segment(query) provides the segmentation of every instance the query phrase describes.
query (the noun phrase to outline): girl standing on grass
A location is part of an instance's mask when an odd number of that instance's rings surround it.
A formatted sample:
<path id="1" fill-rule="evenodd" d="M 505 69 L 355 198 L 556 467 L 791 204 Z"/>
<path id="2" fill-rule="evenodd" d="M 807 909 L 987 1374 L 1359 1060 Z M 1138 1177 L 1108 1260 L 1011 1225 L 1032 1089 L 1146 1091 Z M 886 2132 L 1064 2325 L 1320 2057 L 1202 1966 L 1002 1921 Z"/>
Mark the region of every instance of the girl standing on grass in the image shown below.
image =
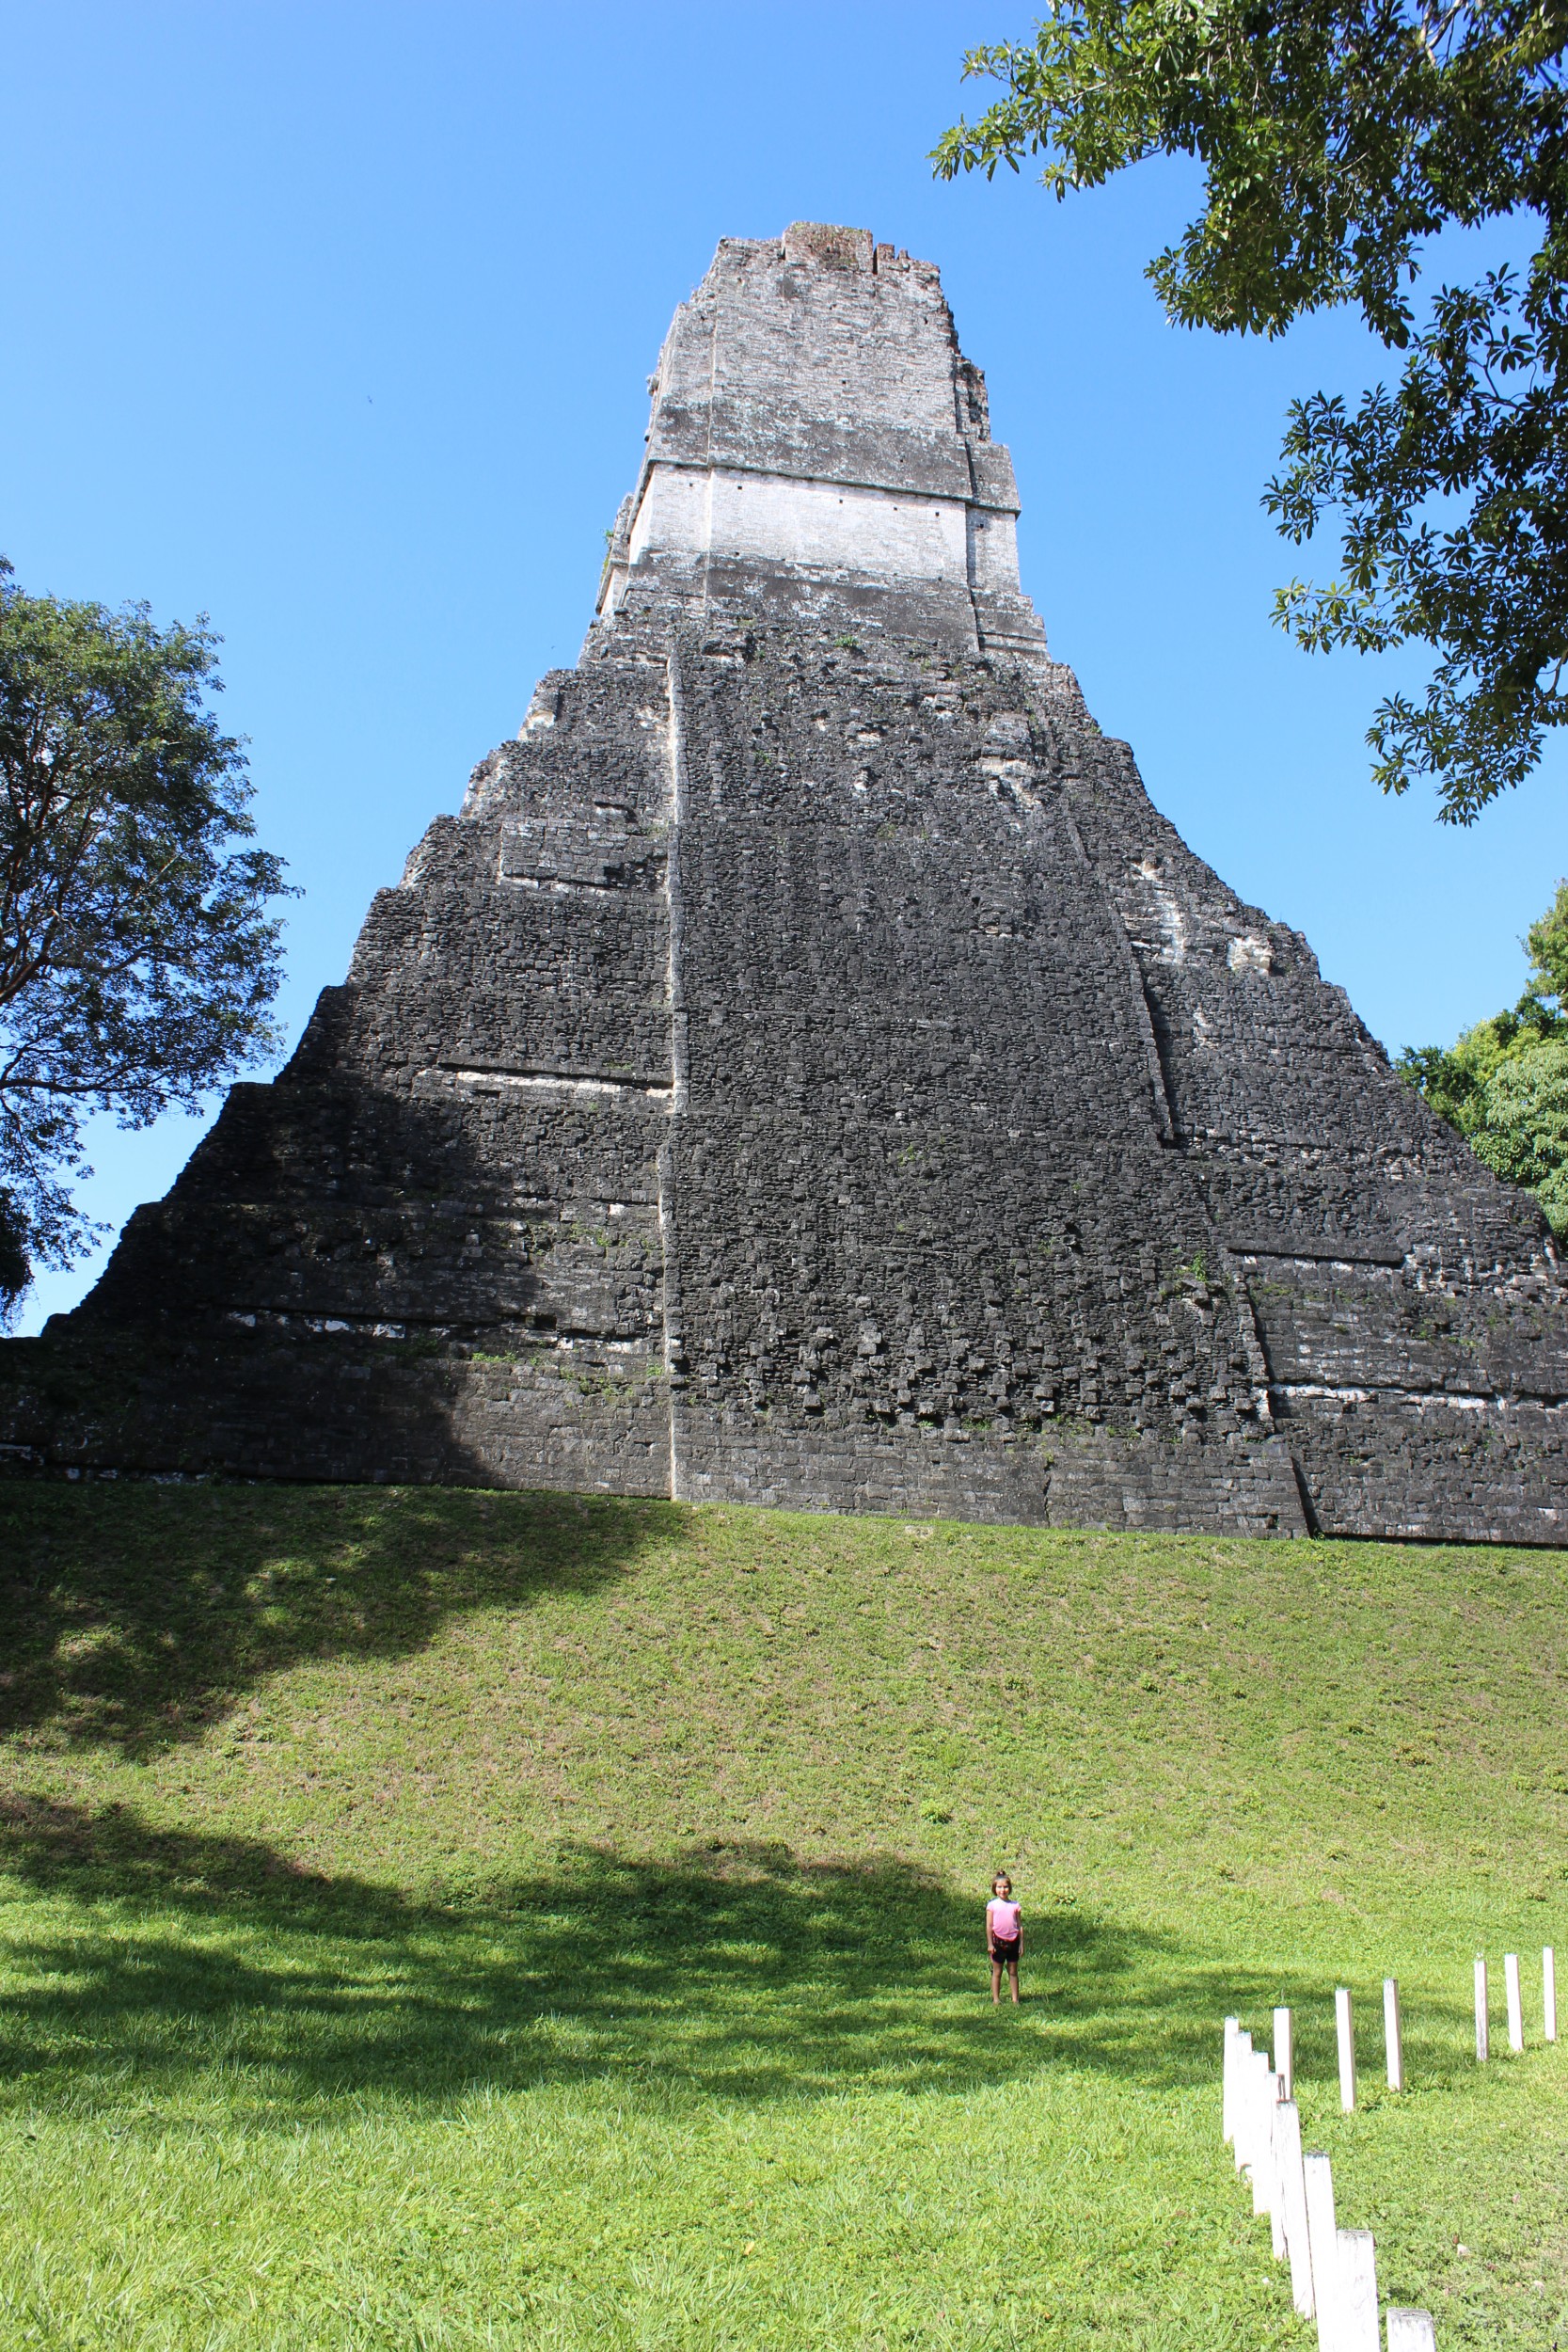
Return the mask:
<path id="1" fill-rule="evenodd" d="M 991 1965 L 992 2005 L 999 2005 L 1003 1968 L 1006 1967 L 1014 2005 L 1020 2002 L 1019 1969 L 1022 1941 L 1021 1908 L 1012 1899 L 1012 1883 L 1005 1871 L 995 1874 L 986 1913 L 987 1941 Z"/>

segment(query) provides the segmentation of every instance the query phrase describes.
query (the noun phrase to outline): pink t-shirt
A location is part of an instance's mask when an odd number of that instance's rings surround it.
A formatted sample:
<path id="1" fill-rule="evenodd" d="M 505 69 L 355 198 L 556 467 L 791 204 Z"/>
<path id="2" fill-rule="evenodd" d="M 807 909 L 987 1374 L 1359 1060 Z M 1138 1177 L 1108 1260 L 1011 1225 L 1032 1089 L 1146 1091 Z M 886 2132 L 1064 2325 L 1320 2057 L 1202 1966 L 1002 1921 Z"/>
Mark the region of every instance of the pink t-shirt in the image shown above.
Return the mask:
<path id="1" fill-rule="evenodd" d="M 1019 1936 L 1021 1930 L 1021 1906 L 1016 1902 L 993 1898 L 987 1905 L 988 1927 L 992 1937 L 1001 1941 L 1013 1941 Z"/>

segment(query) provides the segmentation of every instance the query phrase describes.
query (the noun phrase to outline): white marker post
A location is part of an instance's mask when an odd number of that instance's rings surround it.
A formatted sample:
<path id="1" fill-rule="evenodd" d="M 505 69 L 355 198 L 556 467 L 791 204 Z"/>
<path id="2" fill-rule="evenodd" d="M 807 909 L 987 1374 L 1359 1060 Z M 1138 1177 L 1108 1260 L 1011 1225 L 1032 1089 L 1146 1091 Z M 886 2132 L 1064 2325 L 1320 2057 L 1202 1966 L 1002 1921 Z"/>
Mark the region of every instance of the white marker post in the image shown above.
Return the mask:
<path id="1" fill-rule="evenodd" d="M 1306 2153 L 1303 2165 L 1308 2243 L 1320 2352 L 1335 2352 L 1338 2270 L 1338 2241 L 1330 2159 L 1324 2153 Z"/>
<path id="2" fill-rule="evenodd" d="M 1293 2026 L 1293 2016 L 1291 2007 L 1275 2007 L 1274 2010 L 1274 2054 L 1275 2068 L 1280 2077 L 1283 2098 L 1288 2101 L 1294 2099 Z"/>
<path id="3" fill-rule="evenodd" d="M 1247 2164 L 1248 2129 L 1250 2119 L 1252 2042 L 1250 2032 L 1241 2028 L 1235 2037 L 1234 2074 L 1232 2096 L 1232 2135 L 1235 2167 L 1239 2173 Z"/>
<path id="4" fill-rule="evenodd" d="M 1356 2093 L 1352 1998 L 1349 1989 L 1340 1987 L 1335 1993 L 1339 2083 L 1341 2105 L 1344 2113 L 1354 2112 L 1356 2105 Z"/>
<path id="5" fill-rule="evenodd" d="M 1515 2056 L 1524 2053 L 1524 2040 L 1519 1963 L 1517 1954 L 1506 1954 L 1504 1959 L 1506 2002 L 1510 2049 Z"/>
<path id="6" fill-rule="evenodd" d="M 1386 2352 L 1435 2352 L 1436 2343 L 1434 2324 L 1432 2314 L 1424 2309 L 1389 2306 L 1386 2315 Z"/>
<path id="7" fill-rule="evenodd" d="M 1308 2319 L 1315 2312 L 1299 2110 L 1294 2101 L 1282 2101 L 1275 2112 L 1275 2142 L 1285 2243 L 1291 2267 L 1293 2303 L 1299 2315 Z"/>
<path id="8" fill-rule="evenodd" d="M 1397 1979 L 1391 1978 L 1384 1980 L 1384 2013 L 1387 2088 L 1396 2092 L 1402 2092 L 1404 2089 L 1401 2005 Z"/>
<path id="9" fill-rule="evenodd" d="M 1339 2276 L 1339 2331 L 1335 2341 L 1334 2352 L 1382 2352 L 1373 2234 L 1368 2231 L 1338 2231 L 1338 2235 Z"/>
<path id="10" fill-rule="evenodd" d="M 1557 2021 L 1557 1996 L 1555 1964 L 1555 1948 L 1547 1947 L 1543 1948 L 1544 2040 L 1554 2044 L 1558 2039 Z"/>
<path id="11" fill-rule="evenodd" d="M 1474 1969 L 1475 2030 L 1477 2063 L 1485 2063 L 1489 2057 L 1489 2028 L 1487 1966 L 1484 1957 L 1477 1957 Z"/>
<path id="12" fill-rule="evenodd" d="M 1224 2144 L 1232 2144 L 1235 2135 L 1235 2095 L 1237 2043 L 1240 2031 L 1239 2020 L 1234 2016 L 1227 2016 L 1224 2022 L 1222 2091 L 1222 2137 Z"/>
<path id="13" fill-rule="evenodd" d="M 1272 2093 L 1269 2115 L 1268 2187 L 1268 2207 L 1271 2222 L 1272 2250 L 1275 2261 L 1284 2261 L 1288 2251 L 1285 2219 L 1286 2213 L 1284 2173 L 1284 2129 L 1280 2120 L 1285 2108 L 1280 2075 L 1275 2072 L 1269 2078 Z"/>
<path id="14" fill-rule="evenodd" d="M 1263 2216 L 1270 2211 L 1270 2174 L 1272 2164 L 1272 2110 L 1276 2097 L 1276 2079 L 1270 2066 L 1268 2052 L 1254 2050 L 1250 2058 L 1252 2097 L 1249 2122 L 1249 2163 L 1254 2216 Z"/>

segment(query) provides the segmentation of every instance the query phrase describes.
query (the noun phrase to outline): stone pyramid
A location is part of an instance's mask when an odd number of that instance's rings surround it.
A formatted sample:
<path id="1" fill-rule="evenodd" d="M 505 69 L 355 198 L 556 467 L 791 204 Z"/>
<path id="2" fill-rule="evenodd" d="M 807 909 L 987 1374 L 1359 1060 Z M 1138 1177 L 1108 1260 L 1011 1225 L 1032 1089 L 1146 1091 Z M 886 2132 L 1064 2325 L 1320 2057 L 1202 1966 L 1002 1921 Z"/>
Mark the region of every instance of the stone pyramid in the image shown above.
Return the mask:
<path id="1" fill-rule="evenodd" d="M 779 240 L 726 240 L 664 343 L 639 484 L 623 507 L 580 661 L 542 680 L 519 733 L 476 768 L 460 816 L 439 818 L 370 912 L 345 984 L 325 991 L 296 1055 L 274 1084 L 238 1086 L 166 1200 L 137 1211 L 88 1300 L 0 1357 L 0 1433 L 13 1465 L 55 1470 L 487 1484 L 1039 1523 L 1563 1540 L 1568 1327 L 1557 1262 L 1532 1199 L 1496 1181 L 1403 1085 L 1301 937 L 1239 901 L 1149 804 L 1127 747 L 1101 736 L 1018 582 L 1015 481 L 932 267 L 853 230 L 798 223 Z"/>

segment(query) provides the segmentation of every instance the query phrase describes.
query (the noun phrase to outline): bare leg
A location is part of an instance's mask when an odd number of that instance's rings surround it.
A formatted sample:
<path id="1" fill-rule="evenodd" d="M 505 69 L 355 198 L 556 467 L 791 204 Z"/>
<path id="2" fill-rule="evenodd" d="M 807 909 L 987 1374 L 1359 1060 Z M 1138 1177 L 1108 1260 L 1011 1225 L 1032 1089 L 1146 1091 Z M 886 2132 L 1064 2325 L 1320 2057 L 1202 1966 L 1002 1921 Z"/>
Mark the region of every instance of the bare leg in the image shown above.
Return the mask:
<path id="1" fill-rule="evenodd" d="M 1010 1961 L 1007 1964 L 1012 2001 L 1016 2005 L 1020 2000 L 1019 1979 L 1019 1963 L 1015 1961 Z"/>
<path id="2" fill-rule="evenodd" d="M 991 1962 L 991 1981 L 993 2005 L 999 2005 L 1002 1975 L 1002 1962 L 993 1956 Z"/>

